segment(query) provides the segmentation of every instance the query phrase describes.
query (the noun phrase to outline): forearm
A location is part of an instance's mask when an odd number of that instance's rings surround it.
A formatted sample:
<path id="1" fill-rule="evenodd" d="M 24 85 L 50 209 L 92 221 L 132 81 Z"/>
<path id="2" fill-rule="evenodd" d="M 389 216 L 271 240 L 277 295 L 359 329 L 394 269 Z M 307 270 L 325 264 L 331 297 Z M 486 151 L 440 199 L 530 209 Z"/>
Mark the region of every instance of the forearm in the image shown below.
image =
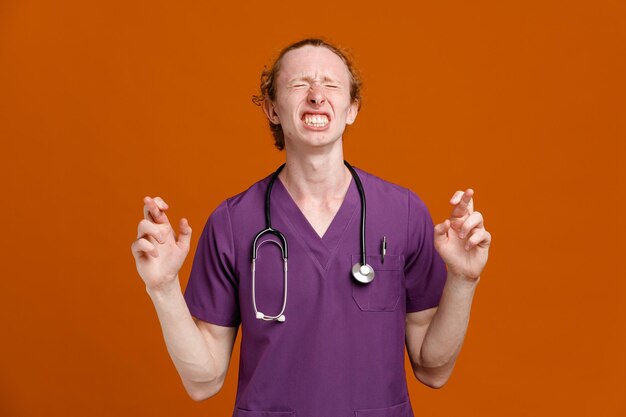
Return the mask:
<path id="1" fill-rule="evenodd" d="M 186 387 L 194 389 L 195 385 L 209 386 L 213 384 L 217 386 L 220 384 L 216 361 L 211 351 L 211 347 L 196 325 L 190 313 L 182 294 L 178 277 L 169 288 L 152 289 L 146 288 L 154 304 L 161 326 L 166 345 L 171 358 Z"/>
<path id="2" fill-rule="evenodd" d="M 437 311 L 432 320 L 425 335 L 419 354 L 417 374 L 421 374 L 421 378 L 438 381 L 447 380 L 452 371 L 457 357 L 461 349 L 468 326 L 473 297 L 479 280 L 473 281 L 460 277 L 452 276 L 449 272 L 446 283 Z"/>

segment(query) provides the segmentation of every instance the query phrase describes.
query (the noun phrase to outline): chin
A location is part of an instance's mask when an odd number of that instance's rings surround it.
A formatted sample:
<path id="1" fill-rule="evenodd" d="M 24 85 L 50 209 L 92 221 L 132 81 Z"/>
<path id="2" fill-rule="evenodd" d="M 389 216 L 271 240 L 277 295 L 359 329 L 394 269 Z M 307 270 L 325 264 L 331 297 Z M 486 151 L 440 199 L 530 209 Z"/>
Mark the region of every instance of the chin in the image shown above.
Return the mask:
<path id="1" fill-rule="evenodd" d="M 342 143 L 342 132 L 331 132 L 330 130 L 318 131 L 305 130 L 299 132 L 291 137 L 285 136 L 285 141 L 286 147 L 290 146 L 292 148 L 306 148 L 319 150 L 332 147 Z"/>

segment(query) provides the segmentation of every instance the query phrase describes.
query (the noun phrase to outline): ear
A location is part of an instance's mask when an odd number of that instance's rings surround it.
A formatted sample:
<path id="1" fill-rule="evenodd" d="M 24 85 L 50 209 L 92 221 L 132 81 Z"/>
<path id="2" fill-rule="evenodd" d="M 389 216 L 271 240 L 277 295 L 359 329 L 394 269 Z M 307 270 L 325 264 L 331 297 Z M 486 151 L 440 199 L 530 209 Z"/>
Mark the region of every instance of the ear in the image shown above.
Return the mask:
<path id="1" fill-rule="evenodd" d="M 263 104 L 262 106 L 267 118 L 271 123 L 276 125 L 280 125 L 280 120 L 275 110 L 275 106 L 273 102 L 267 98 L 263 100 Z"/>
<path id="2" fill-rule="evenodd" d="M 347 126 L 353 124 L 357 116 L 358 112 L 359 103 L 358 100 L 353 100 L 349 108 L 347 117 L 346 122 Z"/>

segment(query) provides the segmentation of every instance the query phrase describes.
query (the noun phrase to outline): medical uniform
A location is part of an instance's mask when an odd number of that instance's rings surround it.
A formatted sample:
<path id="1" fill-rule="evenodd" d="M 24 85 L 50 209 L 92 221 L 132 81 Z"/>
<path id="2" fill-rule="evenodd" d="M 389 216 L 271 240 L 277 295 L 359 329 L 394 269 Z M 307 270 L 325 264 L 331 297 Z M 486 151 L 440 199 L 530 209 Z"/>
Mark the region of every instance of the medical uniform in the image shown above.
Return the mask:
<path id="1" fill-rule="evenodd" d="M 189 281 L 184 295 L 191 314 L 199 319 L 222 326 L 241 326 L 242 336 L 238 389 L 233 417 L 413 417 L 407 389 L 404 367 L 405 314 L 438 306 L 446 278 L 445 264 L 433 247 L 433 224 L 426 206 L 413 192 L 356 169 L 364 188 L 367 205 L 366 234 L 367 261 L 375 270 L 376 277 L 370 284 L 360 284 L 351 275 L 352 265 L 360 261 L 360 198 L 354 179 L 337 214 L 322 238 L 317 235 L 279 179 L 275 182 L 271 197 L 272 226 L 282 232 L 288 240 L 288 295 L 284 322 L 257 320 L 252 302 L 251 245 L 256 234 L 265 227 L 264 204 L 269 177 L 258 182 L 244 192 L 225 201 L 211 214 L 199 239 Z M 256 268 L 256 301 L 258 310 L 268 315 L 279 314 L 283 301 L 283 263 L 279 247 L 271 243 L 260 246 Z M 387 254 L 382 260 L 381 249 L 382 238 L 387 237 Z"/>

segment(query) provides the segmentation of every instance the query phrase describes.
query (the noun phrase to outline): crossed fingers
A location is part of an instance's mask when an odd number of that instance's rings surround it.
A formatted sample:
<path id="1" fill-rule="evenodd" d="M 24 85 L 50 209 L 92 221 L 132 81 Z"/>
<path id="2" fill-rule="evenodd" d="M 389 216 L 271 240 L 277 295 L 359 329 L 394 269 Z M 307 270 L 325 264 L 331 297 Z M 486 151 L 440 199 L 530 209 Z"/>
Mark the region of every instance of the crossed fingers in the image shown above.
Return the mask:
<path id="1" fill-rule="evenodd" d="M 135 241 L 136 249 L 149 254 L 154 257 L 158 257 L 158 251 L 155 244 L 165 244 L 170 228 L 168 219 L 164 212 L 169 206 L 159 197 L 152 198 L 150 197 L 145 197 L 143 210 L 144 218 L 138 223 L 137 240 Z"/>
<path id="2" fill-rule="evenodd" d="M 474 192 L 471 188 L 464 191 L 456 191 L 449 202 L 454 205 L 450 218 L 451 223 L 456 225 L 455 230 L 461 240 L 467 238 L 464 249 L 469 250 L 478 245 L 483 244 L 488 244 L 490 240 L 490 234 L 484 229 L 484 220 L 482 215 L 479 211 L 474 211 L 473 198 Z"/>
<path id="3" fill-rule="evenodd" d="M 450 218 L 460 218 L 468 214 L 470 214 L 474 211 L 473 204 L 473 198 L 474 193 L 473 189 L 469 188 L 465 192 L 461 191 L 456 191 L 450 200 L 451 204 L 455 205 Z"/>
<path id="4" fill-rule="evenodd" d="M 147 196 L 144 199 L 144 206 L 143 211 L 145 220 L 153 221 L 157 223 L 163 223 L 167 222 L 167 217 L 164 212 L 166 210 L 169 208 L 167 204 L 164 200 L 159 197 L 151 198 Z"/>
<path id="5" fill-rule="evenodd" d="M 460 238 L 465 238 L 469 233 L 469 232 L 475 228 L 479 228 L 484 229 L 484 224 L 483 217 L 481 213 L 477 211 L 470 213 L 468 218 L 464 221 L 458 234 Z"/>

